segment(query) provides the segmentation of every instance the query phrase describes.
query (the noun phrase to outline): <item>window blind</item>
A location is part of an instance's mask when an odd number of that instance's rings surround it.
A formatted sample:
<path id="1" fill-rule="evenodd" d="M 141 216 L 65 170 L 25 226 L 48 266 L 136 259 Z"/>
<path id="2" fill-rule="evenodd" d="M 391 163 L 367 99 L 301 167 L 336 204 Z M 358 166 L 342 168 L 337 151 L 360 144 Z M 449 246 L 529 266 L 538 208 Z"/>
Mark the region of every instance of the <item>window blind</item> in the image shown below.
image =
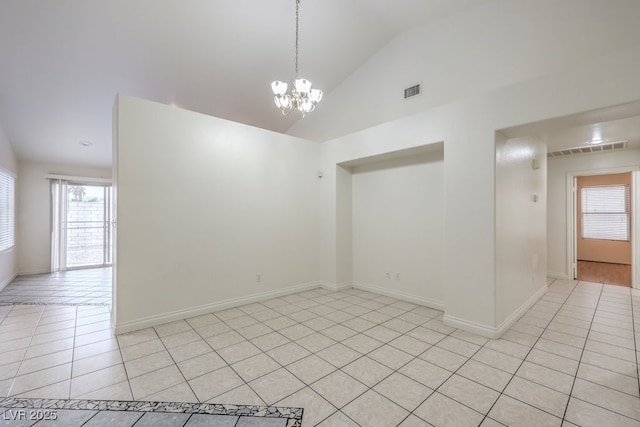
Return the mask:
<path id="1" fill-rule="evenodd" d="M 14 204 L 15 198 L 15 178 L 4 171 L 0 170 L 0 251 L 8 249 L 14 246 L 15 242 L 15 208 Z"/>
<path id="2" fill-rule="evenodd" d="M 581 192 L 582 222 L 582 238 L 589 239 L 629 241 L 629 188 L 625 185 L 612 185 L 609 186 L 583 187 Z"/>

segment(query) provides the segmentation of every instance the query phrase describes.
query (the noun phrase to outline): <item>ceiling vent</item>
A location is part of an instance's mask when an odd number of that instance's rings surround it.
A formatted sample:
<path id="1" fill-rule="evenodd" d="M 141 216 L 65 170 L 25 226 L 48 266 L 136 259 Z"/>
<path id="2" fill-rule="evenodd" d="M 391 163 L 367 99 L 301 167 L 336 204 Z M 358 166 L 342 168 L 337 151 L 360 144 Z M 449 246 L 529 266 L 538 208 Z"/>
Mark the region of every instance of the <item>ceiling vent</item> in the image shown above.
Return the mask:
<path id="1" fill-rule="evenodd" d="M 546 153 L 548 158 L 557 157 L 564 157 L 574 155 L 593 153 L 604 152 L 623 149 L 627 148 L 627 141 L 619 141 L 615 142 L 595 145 L 564 149 Z"/>
<path id="2" fill-rule="evenodd" d="M 421 94 L 421 87 L 420 83 L 415 85 L 405 89 L 404 92 L 404 98 L 407 99 Z"/>

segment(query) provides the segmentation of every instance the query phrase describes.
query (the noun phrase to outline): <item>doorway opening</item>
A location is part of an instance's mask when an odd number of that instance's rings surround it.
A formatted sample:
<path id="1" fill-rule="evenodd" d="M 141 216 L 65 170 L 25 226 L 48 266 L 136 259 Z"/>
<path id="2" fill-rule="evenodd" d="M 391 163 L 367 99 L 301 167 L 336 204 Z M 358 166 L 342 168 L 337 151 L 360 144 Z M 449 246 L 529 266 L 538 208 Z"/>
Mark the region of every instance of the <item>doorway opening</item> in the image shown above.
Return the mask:
<path id="1" fill-rule="evenodd" d="M 574 177 L 574 189 L 575 211 L 574 225 L 575 247 L 574 278 L 578 280 L 632 287 L 632 185 L 633 177 L 631 172 L 617 173 Z"/>
<path id="2" fill-rule="evenodd" d="M 64 271 L 72 269 L 106 267 L 112 264 L 113 221 L 112 202 L 112 188 L 110 183 L 99 183 L 54 179 L 51 186 L 52 218 L 52 272 Z"/>

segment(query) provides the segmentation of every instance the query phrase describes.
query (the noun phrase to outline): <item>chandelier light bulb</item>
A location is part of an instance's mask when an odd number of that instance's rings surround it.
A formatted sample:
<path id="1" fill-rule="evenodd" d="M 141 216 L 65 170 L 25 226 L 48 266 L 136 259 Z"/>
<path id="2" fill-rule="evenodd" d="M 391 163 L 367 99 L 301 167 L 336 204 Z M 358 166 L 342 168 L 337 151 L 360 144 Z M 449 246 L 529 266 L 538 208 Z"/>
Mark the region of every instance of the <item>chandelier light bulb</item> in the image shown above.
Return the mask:
<path id="1" fill-rule="evenodd" d="M 317 89 L 311 89 L 309 92 L 309 98 L 312 103 L 317 104 L 322 99 L 323 93 L 321 90 Z"/>
<path id="2" fill-rule="evenodd" d="M 280 81 L 273 81 L 271 84 L 272 90 L 275 95 L 284 95 L 286 92 L 288 87 L 287 83 Z"/>
<path id="3" fill-rule="evenodd" d="M 280 108 L 283 114 L 284 115 L 288 114 L 292 107 L 292 100 L 289 94 L 285 95 L 277 95 L 274 97 L 274 101 L 277 107 Z"/>
<path id="4" fill-rule="evenodd" d="M 311 82 L 305 79 L 296 79 L 294 85 L 296 93 L 297 92 L 301 94 L 305 94 L 306 95 L 309 91 L 311 87 Z"/>

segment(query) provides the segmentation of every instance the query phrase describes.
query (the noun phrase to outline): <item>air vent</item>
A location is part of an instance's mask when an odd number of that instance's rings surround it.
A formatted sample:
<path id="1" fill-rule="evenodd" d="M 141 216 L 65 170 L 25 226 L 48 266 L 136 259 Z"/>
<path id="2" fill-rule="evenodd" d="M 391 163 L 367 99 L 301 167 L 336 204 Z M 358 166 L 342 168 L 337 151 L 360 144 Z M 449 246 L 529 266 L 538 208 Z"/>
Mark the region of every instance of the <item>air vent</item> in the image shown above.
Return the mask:
<path id="1" fill-rule="evenodd" d="M 594 145 L 563 149 L 547 153 L 547 158 L 558 157 L 564 157 L 573 155 L 593 153 L 603 152 L 623 149 L 627 148 L 627 141 L 618 141 L 616 142 Z"/>
<path id="2" fill-rule="evenodd" d="M 421 94 L 421 86 L 422 85 L 418 84 L 413 86 L 412 86 L 404 90 L 404 98 L 407 99 Z"/>

